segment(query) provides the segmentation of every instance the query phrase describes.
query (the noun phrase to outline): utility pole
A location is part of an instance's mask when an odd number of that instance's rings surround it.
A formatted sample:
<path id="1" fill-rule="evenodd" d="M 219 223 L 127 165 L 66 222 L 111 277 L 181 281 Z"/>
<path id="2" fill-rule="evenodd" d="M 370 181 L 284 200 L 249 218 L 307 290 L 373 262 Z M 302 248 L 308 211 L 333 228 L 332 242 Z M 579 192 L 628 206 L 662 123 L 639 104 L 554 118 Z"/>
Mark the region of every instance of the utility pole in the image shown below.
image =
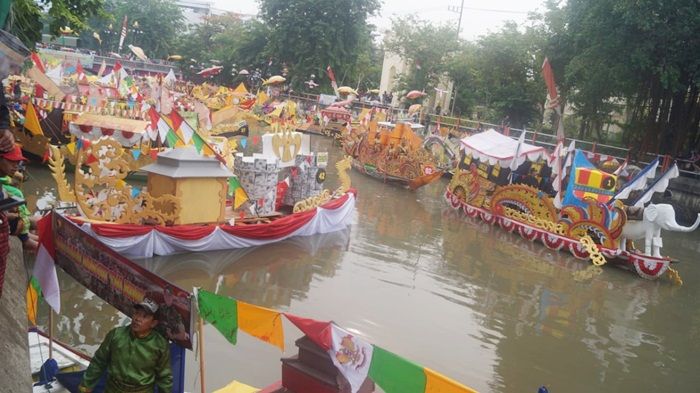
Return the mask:
<path id="1" fill-rule="evenodd" d="M 459 12 L 459 16 L 457 28 L 457 40 L 459 40 L 459 36 L 461 28 L 461 22 L 463 14 L 464 6 L 464 0 L 461 0 L 461 4 L 458 11 Z M 454 87 L 453 85 L 452 98 L 452 103 L 450 113 L 452 116 L 454 113 L 454 107 L 456 102 L 456 98 L 457 90 L 456 85 L 453 81 Z M 457 12 L 457 8 L 452 6 L 448 6 L 448 10 L 455 12 Z"/>

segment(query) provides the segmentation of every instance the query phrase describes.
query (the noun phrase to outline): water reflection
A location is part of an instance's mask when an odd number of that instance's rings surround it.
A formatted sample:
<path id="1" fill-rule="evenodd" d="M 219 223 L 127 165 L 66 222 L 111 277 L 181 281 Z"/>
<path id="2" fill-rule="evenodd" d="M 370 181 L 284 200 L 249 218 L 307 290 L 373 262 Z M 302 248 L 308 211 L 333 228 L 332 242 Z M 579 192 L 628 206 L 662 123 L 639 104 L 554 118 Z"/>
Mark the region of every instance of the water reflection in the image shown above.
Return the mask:
<path id="1" fill-rule="evenodd" d="M 285 308 L 289 306 L 292 299 L 301 300 L 305 298 L 314 274 L 330 278 L 334 275 L 342 253 L 348 247 L 350 228 L 343 230 L 315 236 L 299 236 L 266 246 L 204 253 L 189 253 L 143 259 L 136 262 L 144 267 L 187 290 L 197 286 L 213 292 L 219 286 L 219 293 L 271 308 Z"/>
<path id="2" fill-rule="evenodd" d="M 665 249 L 673 257 L 686 262 L 677 266 L 686 284 L 676 288 L 664 280 L 648 282 L 627 271 L 605 266 L 601 275 L 580 281 L 577 274 L 588 268 L 588 263 L 466 217 L 446 207 L 442 195 L 446 183 L 440 180 L 413 193 L 352 172 L 353 187 L 358 189 L 356 223 L 347 231 L 294 239 L 259 248 L 157 257 L 139 262 L 185 289 L 197 286 L 212 290 L 221 282 L 220 292 L 252 303 L 322 320 L 332 319 L 369 340 L 419 364 L 430 367 L 484 392 L 533 392 L 544 383 L 554 392 L 581 392 L 696 391 L 700 383 L 697 361 L 700 350 L 700 310 L 697 306 L 700 283 L 700 267 L 696 262 L 700 253 L 700 233 L 664 235 Z M 214 330 L 206 327 L 210 386 L 217 388 L 236 378 L 261 387 L 280 377 L 279 351 L 242 336 L 234 349 Z M 110 328 L 123 322 L 124 317 L 61 273 L 63 311 L 57 322 L 59 338 L 93 350 Z M 341 155 L 325 138 L 312 138 L 312 145 L 330 152 L 331 163 Z M 196 367 L 189 353 L 188 390 L 195 391 Z M 338 185 L 334 167 L 328 167 L 327 189 Z M 290 327 L 287 338 L 288 352 L 299 333 Z"/>

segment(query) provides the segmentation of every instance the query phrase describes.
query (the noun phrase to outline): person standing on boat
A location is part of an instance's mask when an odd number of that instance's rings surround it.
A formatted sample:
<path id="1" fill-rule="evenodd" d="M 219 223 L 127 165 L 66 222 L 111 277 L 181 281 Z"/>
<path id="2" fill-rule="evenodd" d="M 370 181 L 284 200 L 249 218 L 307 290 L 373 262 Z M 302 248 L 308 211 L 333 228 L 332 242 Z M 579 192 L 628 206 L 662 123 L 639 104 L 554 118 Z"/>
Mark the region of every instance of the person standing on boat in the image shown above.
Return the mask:
<path id="1" fill-rule="evenodd" d="M 85 373 L 79 391 L 85 393 L 90 393 L 97 384 L 104 371 L 108 371 L 105 393 L 152 393 L 157 385 L 159 392 L 171 392 L 173 383 L 168 341 L 154 329 L 158 324 L 157 313 L 159 305 L 147 298 L 135 305 L 132 317 L 132 323 L 128 326 L 115 328 L 110 331 L 98 349 Z"/>

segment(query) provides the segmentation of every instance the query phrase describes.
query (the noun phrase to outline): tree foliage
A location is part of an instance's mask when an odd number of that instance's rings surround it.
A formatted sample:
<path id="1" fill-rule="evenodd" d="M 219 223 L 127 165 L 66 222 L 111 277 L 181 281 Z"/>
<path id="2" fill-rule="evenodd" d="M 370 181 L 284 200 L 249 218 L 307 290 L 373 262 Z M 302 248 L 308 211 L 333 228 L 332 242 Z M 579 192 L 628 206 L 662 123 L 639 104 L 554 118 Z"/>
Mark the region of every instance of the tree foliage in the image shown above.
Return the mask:
<path id="1" fill-rule="evenodd" d="M 303 82 L 312 75 L 321 76 L 328 65 L 332 67 L 340 84 L 357 83 L 364 73 L 363 69 L 371 59 L 371 35 L 372 27 L 367 23 L 368 18 L 376 13 L 380 6 L 379 0 L 342 0 L 338 1 L 316 0 L 260 0 L 260 16 L 269 26 L 270 32 L 267 50 L 275 64 L 279 65 L 285 63 L 288 69 L 291 85 L 296 89 L 301 88 Z"/>
<path id="2" fill-rule="evenodd" d="M 549 48 L 553 51 L 564 53 L 564 78 L 570 92 L 568 99 L 575 105 L 577 114 L 582 120 L 581 136 L 587 135 L 591 128 L 598 129 L 614 107 L 624 105 L 628 116 L 623 122 L 626 142 L 631 146 L 646 151 L 675 154 L 685 150 L 700 147 L 698 128 L 700 121 L 700 104 L 698 100 L 700 72 L 700 3 L 694 0 L 606 0 L 593 2 L 582 0 L 569 0 L 565 6 L 557 7 L 557 3 L 550 3 L 550 15 L 564 15 L 564 27 L 559 34 L 551 35 Z"/>
<path id="3" fill-rule="evenodd" d="M 48 32 L 55 36 L 60 34 L 59 29 L 66 26 L 75 31 L 82 31 L 88 27 L 87 20 L 94 15 L 101 14 L 104 0 L 13 0 L 10 15 L 6 24 L 7 30 L 14 34 L 30 47 L 34 47 L 35 43 L 41 41 L 42 26 L 46 25 Z"/>
<path id="4" fill-rule="evenodd" d="M 164 58 L 171 54 L 175 47 L 178 34 L 186 28 L 182 11 L 174 2 L 166 0 L 107 0 L 105 7 L 105 15 L 90 19 L 90 29 L 83 32 L 80 39 L 83 45 L 100 52 L 117 52 L 124 16 L 127 16 L 127 34 L 123 45 L 122 52 L 128 52 L 128 44 L 141 47 L 149 58 Z M 92 35 L 97 32 L 101 39 L 101 43 Z"/>
<path id="5" fill-rule="evenodd" d="M 242 81 L 237 72 L 244 69 L 252 73 L 268 64 L 265 49 L 269 32 L 266 25 L 257 20 L 243 20 L 236 16 L 230 15 L 214 16 L 209 18 L 203 23 L 192 27 L 186 34 L 182 35 L 178 44 L 179 52 L 185 59 L 183 72 L 191 78 L 202 69 L 214 65 L 220 65 L 224 67 L 221 73 L 214 78 L 214 82 L 226 84 Z"/>
<path id="6" fill-rule="evenodd" d="M 399 76 L 399 88 L 403 90 L 419 90 L 430 91 L 440 83 L 440 79 L 444 77 L 449 69 L 448 65 L 458 49 L 458 42 L 456 29 L 446 24 L 434 25 L 414 15 L 393 19 L 391 32 L 386 36 L 384 44 L 386 50 L 399 56 L 407 62 L 409 71 Z"/>

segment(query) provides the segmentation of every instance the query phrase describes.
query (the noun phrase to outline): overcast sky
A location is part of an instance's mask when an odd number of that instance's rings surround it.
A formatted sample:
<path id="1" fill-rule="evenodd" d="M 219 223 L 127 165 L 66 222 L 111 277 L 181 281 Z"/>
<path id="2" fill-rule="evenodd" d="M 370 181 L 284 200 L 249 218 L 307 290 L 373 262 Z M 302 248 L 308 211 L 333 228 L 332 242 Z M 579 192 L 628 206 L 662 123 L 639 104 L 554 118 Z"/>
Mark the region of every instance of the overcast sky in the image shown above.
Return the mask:
<path id="1" fill-rule="evenodd" d="M 514 20 L 520 24 L 525 21 L 528 12 L 541 8 L 544 0 L 464 0 L 464 9 L 461 26 L 461 38 L 472 40 L 488 32 L 498 30 L 506 20 Z M 459 12 L 452 12 L 448 10 L 449 6 L 459 8 L 462 0 L 382 0 L 382 7 L 379 17 L 371 20 L 381 30 L 388 29 L 391 25 L 390 19 L 394 16 L 401 16 L 414 13 L 425 19 L 438 23 L 445 22 L 457 24 L 459 16 Z M 256 14 L 258 9 L 258 3 L 254 0 L 212 0 L 216 8 L 248 14 Z"/>

